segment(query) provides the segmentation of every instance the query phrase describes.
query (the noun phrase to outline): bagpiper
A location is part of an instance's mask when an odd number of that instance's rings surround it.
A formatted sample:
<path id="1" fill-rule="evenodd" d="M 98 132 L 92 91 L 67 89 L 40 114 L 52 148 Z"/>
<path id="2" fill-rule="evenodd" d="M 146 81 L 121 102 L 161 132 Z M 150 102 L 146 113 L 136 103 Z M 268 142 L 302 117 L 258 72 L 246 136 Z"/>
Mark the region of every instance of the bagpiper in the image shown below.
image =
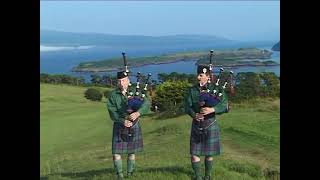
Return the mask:
<path id="1" fill-rule="evenodd" d="M 217 120 L 216 115 L 225 113 L 229 111 L 228 98 L 225 89 L 229 81 L 221 82 L 221 75 L 224 70 L 221 67 L 218 77 L 215 77 L 213 73 L 212 60 L 213 50 L 210 51 L 210 64 L 208 65 L 199 64 L 197 68 L 197 77 L 198 83 L 188 89 L 185 99 L 184 105 L 185 107 L 185 112 L 192 117 L 192 125 L 190 139 L 190 148 L 191 162 L 195 175 L 195 179 L 198 180 L 202 179 L 200 171 L 201 163 L 200 156 L 205 156 L 205 174 L 204 179 L 207 180 L 212 179 L 211 172 L 213 168 L 213 157 L 221 154 L 220 129 Z M 234 74 L 230 71 L 230 75 Z"/>
<path id="2" fill-rule="evenodd" d="M 113 122 L 112 150 L 114 166 L 118 179 L 123 179 L 124 175 L 122 167 L 122 162 L 121 155 L 128 155 L 127 160 L 127 176 L 132 176 L 134 171 L 135 163 L 135 153 L 143 151 L 143 143 L 141 127 L 139 122 L 140 116 L 145 114 L 149 112 L 150 106 L 150 102 L 148 99 L 147 93 L 139 88 L 139 80 L 137 83 L 136 92 L 133 93 L 130 87 L 131 85 L 129 77 L 129 70 L 127 69 L 127 65 L 125 57 L 125 53 L 122 53 L 124 58 L 125 70 L 117 72 L 118 87 L 109 94 L 107 101 L 107 107 L 110 117 Z M 146 90 L 147 84 L 144 89 Z"/>

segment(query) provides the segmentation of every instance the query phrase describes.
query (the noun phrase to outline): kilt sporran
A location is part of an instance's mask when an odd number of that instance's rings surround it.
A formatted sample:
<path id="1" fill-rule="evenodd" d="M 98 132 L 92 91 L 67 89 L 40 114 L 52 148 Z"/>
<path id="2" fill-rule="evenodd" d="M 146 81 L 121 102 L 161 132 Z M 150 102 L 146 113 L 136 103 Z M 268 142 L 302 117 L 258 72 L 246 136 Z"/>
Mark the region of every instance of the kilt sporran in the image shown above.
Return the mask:
<path id="1" fill-rule="evenodd" d="M 198 144 L 198 143 L 207 141 L 208 140 L 208 136 L 209 132 L 208 128 L 215 123 L 216 119 L 213 121 L 211 121 L 208 119 L 201 122 L 195 122 L 192 127 L 191 133 L 191 137 L 193 142 Z"/>
<path id="2" fill-rule="evenodd" d="M 135 125 L 139 122 L 135 122 L 132 127 L 128 127 L 130 128 L 123 126 L 122 125 L 119 129 L 119 134 L 121 141 L 126 142 L 132 142 L 134 138 L 135 134 L 135 127 L 134 129 Z"/>
<path id="3" fill-rule="evenodd" d="M 129 132 L 129 129 L 125 127 L 123 127 L 118 131 L 120 131 L 120 135 L 121 141 L 127 142 L 131 142 L 133 139 L 133 133 Z"/>

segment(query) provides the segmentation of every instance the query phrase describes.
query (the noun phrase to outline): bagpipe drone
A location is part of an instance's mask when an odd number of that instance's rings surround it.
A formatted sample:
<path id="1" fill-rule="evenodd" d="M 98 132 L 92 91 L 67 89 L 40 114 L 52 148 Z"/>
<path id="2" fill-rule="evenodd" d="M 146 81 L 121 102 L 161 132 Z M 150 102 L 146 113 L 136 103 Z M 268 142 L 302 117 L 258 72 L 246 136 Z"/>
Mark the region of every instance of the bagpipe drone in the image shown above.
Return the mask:
<path id="1" fill-rule="evenodd" d="M 197 70 L 198 74 L 203 73 L 209 75 L 209 79 L 207 83 L 203 85 L 200 85 L 200 91 L 199 104 L 200 108 L 207 107 L 213 107 L 220 103 L 224 97 L 225 92 L 229 86 L 229 91 L 232 96 L 234 92 L 233 71 L 226 72 L 223 68 L 220 68 L 218 76 L 216 76 L 213 72 L 212 57 L 214 52 L 212 49 L 210 52 L 209 65 L 199 65 Z M 196 122 L 195 126 L 193 126 L 192 132 L 194 141 L 197 143 L 207 140 L 208 134 L 208 129 L 216 120 L 212 121 L 205 121 L 213 116 L 217 113 L 211 113 L 204 116 L 200 111 L 200 116 L 199 122 Z M 228 102 L 225 112 L 227 112 L 230 110 L 230 106 Z M 224 72 L 227 77 L 221 78 Z"/>
<path id="2" fill-rule="evenodd" d="M 222 100 L 223 96 L 223 91 L 226 91 L 226 88 L 229 87 L 229 91 L 233 96 L 234 92 L 234 84 L 233 71 L 226 72 L 223 68 L 220 68 L 218 76 L 216 76 L 213 72 L 212 58 L 213 56 L 214 51 L 212 50 L 211 49 L 210 54 L 209 69 L 201 67 L 207 67 L 199 65 L 200 69 L 203 73 L 205 73 L 209 72 L 209 78 L 208 82 L 204 86 L 200 86 L 200 94 L 199 103 L 200 107 L 213 107 L 219 103 Z M 224 73 L 228 73 L 228 74 L 227 78 L 224 78 L 224 82 L 222 82 L 222 74 Z M 213 85 L 213 89 L 208 87 L 210 87 L 210 85 Z M 229 109 L 228 107 L 227 112 Z"/>
<path id="3" fill-rule="evenodd" d="M 143 79 L 143 75 L 139 72 L 138 71 L 136 75 L 136 79 L 135 88 L 130 82 L 128 88 L 126 95 L 128 100 L 127 103 L 126 111 L 127 115 L 125 119 L 131 121 L 133 125 L 130 127 L 126 127 L 123 129 L 122 138 L 126 141 L 132 141 L 134 133 L 134 129 L 133 128 L 137 123 L 139 120 L 132 121 L 128 119 L 128 116 L 133 113 L 138 111 L 141 107 L 144 102 L 144 99 L 147 98 L 148 86 L 150 82 L 151 73 L 148 74 L 144 84 L 144 86 L 142 81 Z M 127 74 L 127 76 L 130 76 L 131 72 L 129 71 L 126 56 L 124 52 L 122 53 L 124 65 L 124 70 Z M 141 85 L 143 86 L 142 88 Z"/>

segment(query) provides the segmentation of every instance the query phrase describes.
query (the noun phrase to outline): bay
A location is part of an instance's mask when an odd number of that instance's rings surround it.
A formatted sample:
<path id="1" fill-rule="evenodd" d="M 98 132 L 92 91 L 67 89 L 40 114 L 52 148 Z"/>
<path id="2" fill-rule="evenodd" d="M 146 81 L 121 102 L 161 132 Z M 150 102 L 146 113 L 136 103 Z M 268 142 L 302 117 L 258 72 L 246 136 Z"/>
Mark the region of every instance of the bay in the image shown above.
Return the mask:
<path id="1" fill-rule="evenodd" d="M 95 46 L 91 48 L 77 49 L 65 50 L 40 52 L 40 73 L 59 74 L 66 74 L 79 77 L 83 77 L 86 81 L 90 81 L 90 75 L 94 73 L 91 72 L 73 72 L 70 70 L 81 62 L 84 62 L 101 59 L 105 59 L 115 57 L 119 57 L 122 51 L 118 49 L 113 48 L 106 46 Z M 140 71 L 142 74 L 152 73 L 152 79 L 158 80 L 158 73 L 168 73 L 174 72 L 190 74 L 196 74 L 196 66 L 195 64 L 196 60 L 191 61 L 181 61 L 167 64 L 147 65 L 139 67 L 129 68 L 133 75 Z M 147 56 L 160 55 L 164 53 L 173 53 L 182 50 L 177 48 L 164 48 L 166 47 L 158 48 L 153 47 L 145 48 L 147 47 L 142 48 L 136 47 L 138 48 L 127 48 L 130 50 L 124 51 L 132 57 Z M 278 76 L 280 76 L 280 65 L 276 65 L 274 66 L 254 66 L 224 67 L 224 69 L 234 71 L 235 74 L 242 72 L 274 72 Z M 271 46 L 257 47 L 263 49 L 269 50 L 273 52 L 271 59 L 272 60 L 280 64 L 280 52 L 271 50 Z M 103 75 L 107 74 L 111 75 L 115 75 L 117 73 L 114 71 L 110 72 L 100 72 L 96 74 Z M 220 67 L 214 67 L 214 72 L 218 72 Z M 188 51 L 188 49 L 184 49 L 184 51 Z"/>

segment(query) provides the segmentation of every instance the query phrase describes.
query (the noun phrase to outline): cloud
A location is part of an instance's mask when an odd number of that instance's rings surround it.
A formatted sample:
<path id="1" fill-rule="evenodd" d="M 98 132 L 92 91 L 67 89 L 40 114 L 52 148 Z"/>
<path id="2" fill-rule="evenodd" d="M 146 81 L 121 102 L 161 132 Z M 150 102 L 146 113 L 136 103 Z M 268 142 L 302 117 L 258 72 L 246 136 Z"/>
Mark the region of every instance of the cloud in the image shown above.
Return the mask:
<path id="1" fill-rule="evenodd" d="M 40 45 L 40 52 L 56 51 L 69 50 L 75 50 L 88 49 L 93 47 L 95 46 L 48 46 Z"/>

